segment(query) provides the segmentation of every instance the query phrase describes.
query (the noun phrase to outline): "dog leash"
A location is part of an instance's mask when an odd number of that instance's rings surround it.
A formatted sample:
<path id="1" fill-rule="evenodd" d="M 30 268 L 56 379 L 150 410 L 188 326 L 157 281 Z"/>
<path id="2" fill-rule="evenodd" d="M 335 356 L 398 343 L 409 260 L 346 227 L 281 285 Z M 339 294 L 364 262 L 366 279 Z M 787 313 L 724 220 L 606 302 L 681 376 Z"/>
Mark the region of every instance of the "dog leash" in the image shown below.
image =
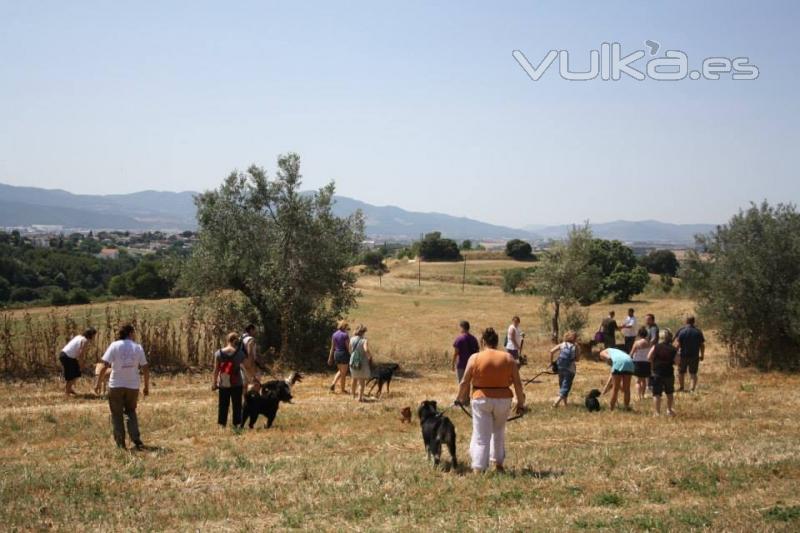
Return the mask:
<path id="1" fill-rule="evenodd" d="M 552 366 L 548 366 L 548 368 L 540 372 L 533 377 L 523 382 L 523 387 L 535 382 L 539 377 L 546 374 L 549 375 L 558 375 L 558 373 L 552 370 Z"/>
<path id="2" fill-rule="evenodd" d="M 440 413 L 443 414 L 448 410 L 457 405 L 471 420 L 473 417 L 472 413 L 461 403 L 455 403 Z M 523 411 L 523 412 L 508 418 L 505 422 L 510 422 L 518 419 L 523 417 L 527 413 L 527 409 Z"/>

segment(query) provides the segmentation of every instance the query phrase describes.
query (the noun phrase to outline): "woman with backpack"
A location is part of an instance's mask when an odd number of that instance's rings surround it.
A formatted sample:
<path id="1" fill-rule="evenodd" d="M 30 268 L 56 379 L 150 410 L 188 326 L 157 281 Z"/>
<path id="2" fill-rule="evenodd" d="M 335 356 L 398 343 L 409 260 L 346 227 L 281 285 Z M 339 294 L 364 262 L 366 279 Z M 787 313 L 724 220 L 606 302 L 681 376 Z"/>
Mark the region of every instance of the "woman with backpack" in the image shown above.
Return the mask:
<path id="1" fill-rule="evenodd" d="M 350 340 L 350 355 L 349 366 L 352 382 L 352 394 L 355 399 L 357 387 L 359 388 L 358 399 L 359 403 L 364 401 L 364 391 L 367 381 L 371 376 L 371 369 L 372 357 L 369 351 L 368 341 L 365 337 L 367 330 L 366 325 L 360 325 L 355 329 L 355 334 Z"/>
<path id="2" fill-rule="evenodd" d="M 572 331 L 567 331 L 563 337 L 564 341 L 552 348 L 550 352 L 551 364 L 553 363 L 553 357 L 558 351 L 559 355 L 556 362 L 558 372 L 560 389 L 558 398 L 553 405 L 554 408 L 558 407 L 560 403 L 567 405 L 567 399 L 573 383 L 576 372 L 576 362 L 579 358 L 578 349 L 576 342 L 577 337 L 576 333 Z"/>
<path id="3" fill-rule="evenodd" d="M 218 423 L 221 427 L 225 427 L 227 423 L 229 407 L 232 403 L 232 408 L 233 427 L 237 427 L 242 422 L 243 383 L 241 365 L 247 357 L 241 347 L 239 336 L 236 332 L 228 333 L 226 346 L 214 353 L 215 365 L 212 384 L 212 391 L 217 389 L 219 393 L 218 416 Z"/>

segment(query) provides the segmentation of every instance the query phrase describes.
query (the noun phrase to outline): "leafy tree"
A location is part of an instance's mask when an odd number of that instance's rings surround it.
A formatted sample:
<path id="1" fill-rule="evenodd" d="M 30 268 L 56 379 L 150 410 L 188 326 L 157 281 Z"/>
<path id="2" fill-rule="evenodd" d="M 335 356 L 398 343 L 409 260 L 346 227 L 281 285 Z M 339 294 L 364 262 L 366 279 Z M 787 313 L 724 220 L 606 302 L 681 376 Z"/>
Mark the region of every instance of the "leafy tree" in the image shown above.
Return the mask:
<path id="1" fill-rule="evenodd" d="M 332 210 L 335 187 L 332 183 L 312 194 L 301 194 L 300 158 L 292 153 L 278 157 L 277 178 L 270 180 L 263 168 L 251 166 L 246 173 L 233 172 L 218 189 L 201 194 L 196 198 L 198 225 L 198 243 L 182 278 L 183 285 L 197 293 L 230 288 L 242 292 L 257 311 L 268 343 L 280 349 L 282 356 L 288 359 L 313 358 L 325 343 L 336 318 L 345 314 L 356 302 L 355 275 L 349 269 L 360 250 L 363 239 L 363 215 L 358 212 L 346 218 L 335 217 Z"/>
<path id="2" fill-rule="evenodd" d="M 505 251 L 506 255 L 516 260 L 532 260 L 536 258 L 532 253 L 532 248 L 529 243 L 519 239 L 512 239 L 506 243 L 506 247 Z"/>
<path id="3" fill-rule="evenodd" d="M 595 292 L 583 296 L 581 303 L 588 304 L 598 301 L 604 297 L 611 296 L 614 303 L 621 303 L 627 301 L 634 295 L 641 293 L 649 281 L 649 277 L 645 268 L 639 266 L 632 249 L 616 240 L 593 239 L 591 246 L 591 263 L 600 268 L 602 279 Z"/>
<path id="4" fill-rule="evenodd" d="M 384 262 L 382 253 L 379 251 L 372 250 L 364 252 L 359 263 L 364 265 L 364 272 L 370 274 L 381 275 L 389 270 L 387 266 Z"/>
<path id="5" fill-rule="evenodd" d="M 461 246 L 461 250 L 468 251 L 472 250 L 472 241 L 467 239 L 462 242 Z"/>
<path id="6" fill-rule="evenodd" d="M 67 294 L 61 288 L 57 288 L 51 291 L 50 298 L 50 304 L 53 306 L 64 306 L 69 304 L 69 300 Z"/>
<path id="7" fill-rule="evenodd" d="M 528 277 L 528 273 L 525 269 L 517 268 L 512 269 L 505 269 L 502 274 L 503 277 L 502 288 L 504 292 L 514 294 L 519 287 L 523 284 Z"/>
<path id="8" fill-rule="evenodd" d="M 78 288 L 69 291 L 67 297 L 70 305 L 81 305 L 90 303 L 90 296 L 85 290 Z"/>
<path id="9" fill-rule="evenodd" d="M 661 275 L 666 274 L 673 277 L 676 276 L 680 265 L 674 252 L 670 250 L 654 250 L 641 259 L 641 265 L 646 268 L 648 272 Z"/>
<path id="10" fill-rule="evenodd" d="M 441 232 L 432 232 L 425 235 L 423 239 L 419 243 L 419 254 L 422 259 L 426 261 L 457 261 L 462 259 L 457 243 L 450 239 L 442 238 Z"/>
<path id="11" fill-rule="evenodd" d="M 660 280 L 661 288 L 664 293 L 670 293 L 674 287 L 674 281 L 672 276 L 666 273 L 660 275 Z"/>
<path id="12" fill-rule="evenodd" d="M 5 302 L 9 299 L 11 292 L 11 285 L 8 280 L 4 277 L 0 275 L 0 302 Z"/>
<path id="13" fill-rule="evenodd" d="M 591 230 L 587 225 L 573 227 L 569 232 L 566 241 L 555 243 L 542 257 L 534 274 L 535 291 L 543 297 L 543 306 L 549 311 L 552 340 L 557 341 L 560 335 L 560 321 L 562 309 L 568 310 L 588 295 L 594 293 L 602 279 L 602 272 L 597 265 L 592 264 L 592 253 L 593 239 Z"/>
<path id="14" fill-rule="evenodd" d="M 109 290 L 114 294 L 118 296 L 122 296 L 126 295 L 144 299 L 151 299 L 164 298 L 169 296 L 173 283 L 168 279 L 161 275 L 158 264 L 152 261 L 145 260 L 139 263 L 135 269 L 112 278 L 109 284 Z"/>
<path id="15" fill-rule="evenodd" d="M 15 302 L 28 302 L 33 301 L 39 298 L 39 294 L 34 289 L 27 287 L 17 287 L 12 290 L 10 296 L 10 301 Z"/>
<path id="16" fill-rule="evenodd" d="M 765 202 L 759 206 L 754 205 L 732 217 L 729 222 L 708 235 L 699 237 L 698 242 L 706 251 L 705 257 L 692 252 L 681 268 L 682 284 L 690 288 L 699 301 L 699 312 L 709 325 L 715 327 L 721 340 L 728 346 L 732 363 L 764 369 L 800 369 L 800 265 L 800 214 L 793 205 L 779 204 L 773 207 Z"/>

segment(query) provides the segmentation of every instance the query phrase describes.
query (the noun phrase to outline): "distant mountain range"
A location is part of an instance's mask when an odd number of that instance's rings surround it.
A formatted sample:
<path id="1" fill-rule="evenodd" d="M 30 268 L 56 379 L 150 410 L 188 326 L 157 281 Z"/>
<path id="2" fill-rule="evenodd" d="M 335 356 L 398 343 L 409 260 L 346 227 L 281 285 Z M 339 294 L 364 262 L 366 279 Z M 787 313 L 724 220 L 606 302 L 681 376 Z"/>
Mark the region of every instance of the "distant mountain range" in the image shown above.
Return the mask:
<path id="1" fill-rule="evenodd" d="M 164 230 L 183 230 L 196 228 L 194 197 L 195 192 L 170 192 L 146 191 L 129 194 L 109 195 L 85 195 L 73 194 L 66 191 L 0 184 L 0 227 L 40 225 L 58 225 L 73 229 Z M 468 218 L 436 213 L 411 212 L 394 206 L 377 206 L 346 197 L 337 196 L 334 211 L 339 216 L 347 216 L 359 208 L 365 214 L 367 235 L 379 239 L 414 239 L 424 232 L 441 231 L 444 236 L 456 239 L 511 239 L 542 240 L 563 238 L 571 226 L 530 225 L 520 229 L 490 224 Z M 591 225 L 597 237 L 635 242 L 691 244 L 695 234 L 708 232 L 714 229 L 714 225 L 700 224 L 672 224 L 649 220 L 640 222 L 618 221 Z"/>

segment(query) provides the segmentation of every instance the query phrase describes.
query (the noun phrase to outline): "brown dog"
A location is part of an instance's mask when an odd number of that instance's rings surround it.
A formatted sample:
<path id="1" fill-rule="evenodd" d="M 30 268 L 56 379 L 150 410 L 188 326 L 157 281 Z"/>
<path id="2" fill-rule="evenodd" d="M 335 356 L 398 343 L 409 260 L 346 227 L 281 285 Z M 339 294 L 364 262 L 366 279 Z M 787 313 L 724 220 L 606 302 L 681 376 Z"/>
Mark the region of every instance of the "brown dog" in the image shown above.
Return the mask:
<path id="1" fill-rule="evenodd" d="M 405 407 L 400 410 L 401 418 L 402 419 L 400 419 L 402 423 L 410 423 L 412 414 L 411 409 L 410 407 Z"/>
<path id="2" fill-rule="evenodd" d="M 101 395 L 105 396 L 108 391 L 108 385 L 110 377 L 111 372 L 107 371 L 102 382 L 98 384 L 98 380 L 101 371 L 105 365 L 102 361 L 97 363 L 96 363 L 94 371 L 95 379 L 95 387 L 100 386 L 101 390 Z"/>

